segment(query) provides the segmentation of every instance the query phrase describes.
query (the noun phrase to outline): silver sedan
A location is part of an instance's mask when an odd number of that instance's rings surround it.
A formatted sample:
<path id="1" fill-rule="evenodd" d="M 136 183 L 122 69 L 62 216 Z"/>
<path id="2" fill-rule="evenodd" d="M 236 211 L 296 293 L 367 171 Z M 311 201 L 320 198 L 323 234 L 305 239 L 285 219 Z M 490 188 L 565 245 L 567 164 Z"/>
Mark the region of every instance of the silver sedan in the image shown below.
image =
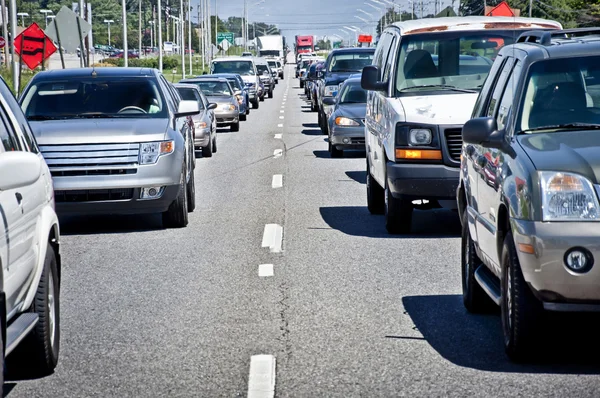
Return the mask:
<path id="1" fill-rule="evenodd" d="M 183 100 L 188 100 L 197 101 L 200 109 L 200 113 L 192 117 L 194 137 L 194 146 L 196 149 L 200 148 L 202 152 L 202 157 L 212 157 L 213 153 L 217 152 L 217 133 L 216 135 L 217 126 L 215 110 L 218 106 L 216 103 L 210 103 L 197 85 L 193 84 L 177 83 L 175 86 Z"/>

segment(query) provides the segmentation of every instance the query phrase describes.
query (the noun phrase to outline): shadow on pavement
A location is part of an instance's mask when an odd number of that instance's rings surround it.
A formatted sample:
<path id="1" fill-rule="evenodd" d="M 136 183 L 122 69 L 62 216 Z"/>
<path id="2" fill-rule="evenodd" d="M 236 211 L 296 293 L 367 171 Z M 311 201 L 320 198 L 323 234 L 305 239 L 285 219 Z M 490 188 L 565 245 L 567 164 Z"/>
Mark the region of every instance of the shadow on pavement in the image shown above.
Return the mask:
<path id="1" fill-rule="evenodd" d="M 330 153 L 326 150 L 316 150 L 312 153 L 318 158 L 327 158 L 327 159 L 331 158 Z M 320 133 L 320 130 L 319 131 Z"/>
<path id="2" fill-rule="evenodd" d="M 403 297 L 404 308 L 423 337 L 442 357 L 459 366 L 487 371 L 502 372 L 565 374 L 600 374 L 600 365 L 597 359 L 600 352 L 600 342 L 597 337 L 600 330 L 598 315 L 588 315 L 560 314 L 551 314 L 554 321 L 544 329 L 544 343 L 537 361 L 529 364 L 518 364 L 510 361 L 504 351 L 500 318 L 498 314 L 486 315 L 470 315 L 464 308 L 461 295 L 432 295 Z M 578 337 L 572 337 L 575 330 Z M 389 336 L 401 339 L 403 337 Z"/>
<path id="3" fill-rule="evenodd" d="M 162 219 L 160 214 L 147 214 L 143 215 L 112 215 L 84 216 L 60 215 L 61 235 L 83 235 L 92 234 L 133 233 L 159 230 L 164 228 L 162 224 Z"/>
<path id="4" fill-rule="evenodd" d="M 346 175 L 353 180 L 361 184 L 366 184 L 366 171 L 346 171 Z"/>
<path id="5" fill-rule="evenodd" d="M 457 212 L 441 209 L 420 211 L 415 209 L 413 216 L 411 233 L 406 235 L 390 235 L 385 228 L 384 216 L 371 215 L 366 206 L 347 206 L 345 207 L 321 207 L 320 212 L 323 219 L 330 227 L 348 235 L 357 236 L 404 239 L 419 238 L 429 239 L 434 238 L 458 238 L 461 234 L 461 227 Z"/>
<path id="6" fill-rule="evenodd" d="M 11 391 L 15 388 L 17 384 L 15 383 L 9 382 L 5 382 L 3 386 L 3 392 L 2 396 L 5 397 L 9 395 Z"/>
<path id="7" fill-rule="evenodd" d="M 308 128 L 319 128 L 319 127 L 318 123 L 303 123 L 302 126 Z"/>
<path id="8" fill-rule="evenodd" d="M 315 136 L 322 135 L 322 133 L 320 129 L 303 129 L 301 132 L 302 134 L 311 136 Z M 325 152 L 329 153 L 326 151 L 325 151 Z"/>

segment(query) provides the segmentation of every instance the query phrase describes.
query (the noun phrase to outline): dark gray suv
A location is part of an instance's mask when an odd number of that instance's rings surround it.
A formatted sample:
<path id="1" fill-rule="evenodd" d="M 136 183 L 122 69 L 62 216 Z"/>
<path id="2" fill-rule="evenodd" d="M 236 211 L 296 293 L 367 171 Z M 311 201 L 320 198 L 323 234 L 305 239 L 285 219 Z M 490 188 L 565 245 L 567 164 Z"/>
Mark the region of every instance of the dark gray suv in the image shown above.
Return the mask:
<path id="1" fill-rule="evenodd" d="M 481 312 L 493 303 L 500 305 L 505 348 L 510 358 L 520 360 L 529 357 L 545 332 L 541 329 L 544 311 L 577 312 L 600 311 L 600 267 L 595 264 L 595 258 L 600 256 L 600 84 L 600 29 L 537 31 L 522 34 L 515 44 L 507 46 L 499 52 L 476 103 L 472 119 L 464 125 L 460 183 L 457 192 L 458 206 L 462 215 L 462 271 L 464 304 L 470 312 Z"/>

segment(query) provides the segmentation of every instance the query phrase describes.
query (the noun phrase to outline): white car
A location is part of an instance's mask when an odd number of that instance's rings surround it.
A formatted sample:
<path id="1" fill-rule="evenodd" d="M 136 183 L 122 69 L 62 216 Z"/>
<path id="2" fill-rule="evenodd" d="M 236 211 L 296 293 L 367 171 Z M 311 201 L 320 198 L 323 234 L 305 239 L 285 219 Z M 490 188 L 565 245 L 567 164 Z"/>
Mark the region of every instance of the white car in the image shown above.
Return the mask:
<path id="1" fill-rule="evenodd" d="M 8 371 L 19 369 L 19 374 L 26 372 L 28 376 L 40 376 L 50 374 L 58 364 L 60 336 L 59 318 L 60 258 L 59 245 L 60 239 L 59 224 L 55 209 L 53 184 L 48 167 L 38 148 L 30 127 L 19 106 L 6 84 L 0 78 L 0 215 L 3 225 L 0 234 L 0 261 L 2 268 L 0 279 L 0 311 L 1 338 L 0 347 L 3 360 L 8 355 Z M 0 382 L 3 381 L 5 361 L 2 360 L 3 368 L 0 372 Z"/>

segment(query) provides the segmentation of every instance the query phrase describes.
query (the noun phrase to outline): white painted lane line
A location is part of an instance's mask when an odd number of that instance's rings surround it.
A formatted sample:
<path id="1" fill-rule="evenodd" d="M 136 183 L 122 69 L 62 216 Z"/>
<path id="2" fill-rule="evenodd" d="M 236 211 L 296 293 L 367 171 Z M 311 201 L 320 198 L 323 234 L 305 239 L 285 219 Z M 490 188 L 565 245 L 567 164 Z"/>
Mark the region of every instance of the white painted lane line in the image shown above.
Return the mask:
<path id="1" fill-rule="evenodd" d="M 283 150 L 281 149 L 276 149 L 273 154 L 274 159 L 275 158 L 278 158 L 282 156 L 283 152 Z"/>
<path id="2" fill-rule="evenodd" d="M 285 111 L 284 110 L 280 110 L 280 113 L 285 113 Z"/>
<path id="3" fill-rule="evenodd" d="M 281 188 L 283 185 L 283 175 L 279 174 L 275 174 L 277 175 L 273 175 L 272 180 L 272 188 Z"/>
<path id="4" fill-rule="evenodd" d="M 284 119 L 284 116 L 279 116 L 279 119 Z"/>
<path id="5" fill-rule="evenodd" d="M 258 276 L 261 277 L 270 277 L 274 276 L 274 273 L 273 264 L 260 264 L 258 270 Z"/>
<path id="6" fill-rule="evenodd" d="M 253 355 L 251 359 L 248 384 L 248 398 L 274 398 L 276 375 L 276 360 L 274 356 L 270 355 Z"/>
<path id="7" fill-rule="evenodd" d="M 275 134 L 274 137 L 274 139 L 282 139 L 282 134 Z"/>
<path id="8" fill-rule="evenodd" d="M 284 109 L 286 107 L 283 105 L 282 104 L 281 109 Z M 286 102 L 282 103 L 285 104 L 285 103 Z"/>
<path id="9" fill-rule="evenodd" d="M 283 126 L 283 124 L 278 124 L 278 126 L 276 127 L 282 128 Z"/>
<path id="10" fill-rule="evenodd" d="M 263 248 L 268 247 L 272 253 L 279 253 L 281 252 L 283 233 L 283 227 L 277 224 L 266 224 L 263 234 L 262 246 Z"/>

